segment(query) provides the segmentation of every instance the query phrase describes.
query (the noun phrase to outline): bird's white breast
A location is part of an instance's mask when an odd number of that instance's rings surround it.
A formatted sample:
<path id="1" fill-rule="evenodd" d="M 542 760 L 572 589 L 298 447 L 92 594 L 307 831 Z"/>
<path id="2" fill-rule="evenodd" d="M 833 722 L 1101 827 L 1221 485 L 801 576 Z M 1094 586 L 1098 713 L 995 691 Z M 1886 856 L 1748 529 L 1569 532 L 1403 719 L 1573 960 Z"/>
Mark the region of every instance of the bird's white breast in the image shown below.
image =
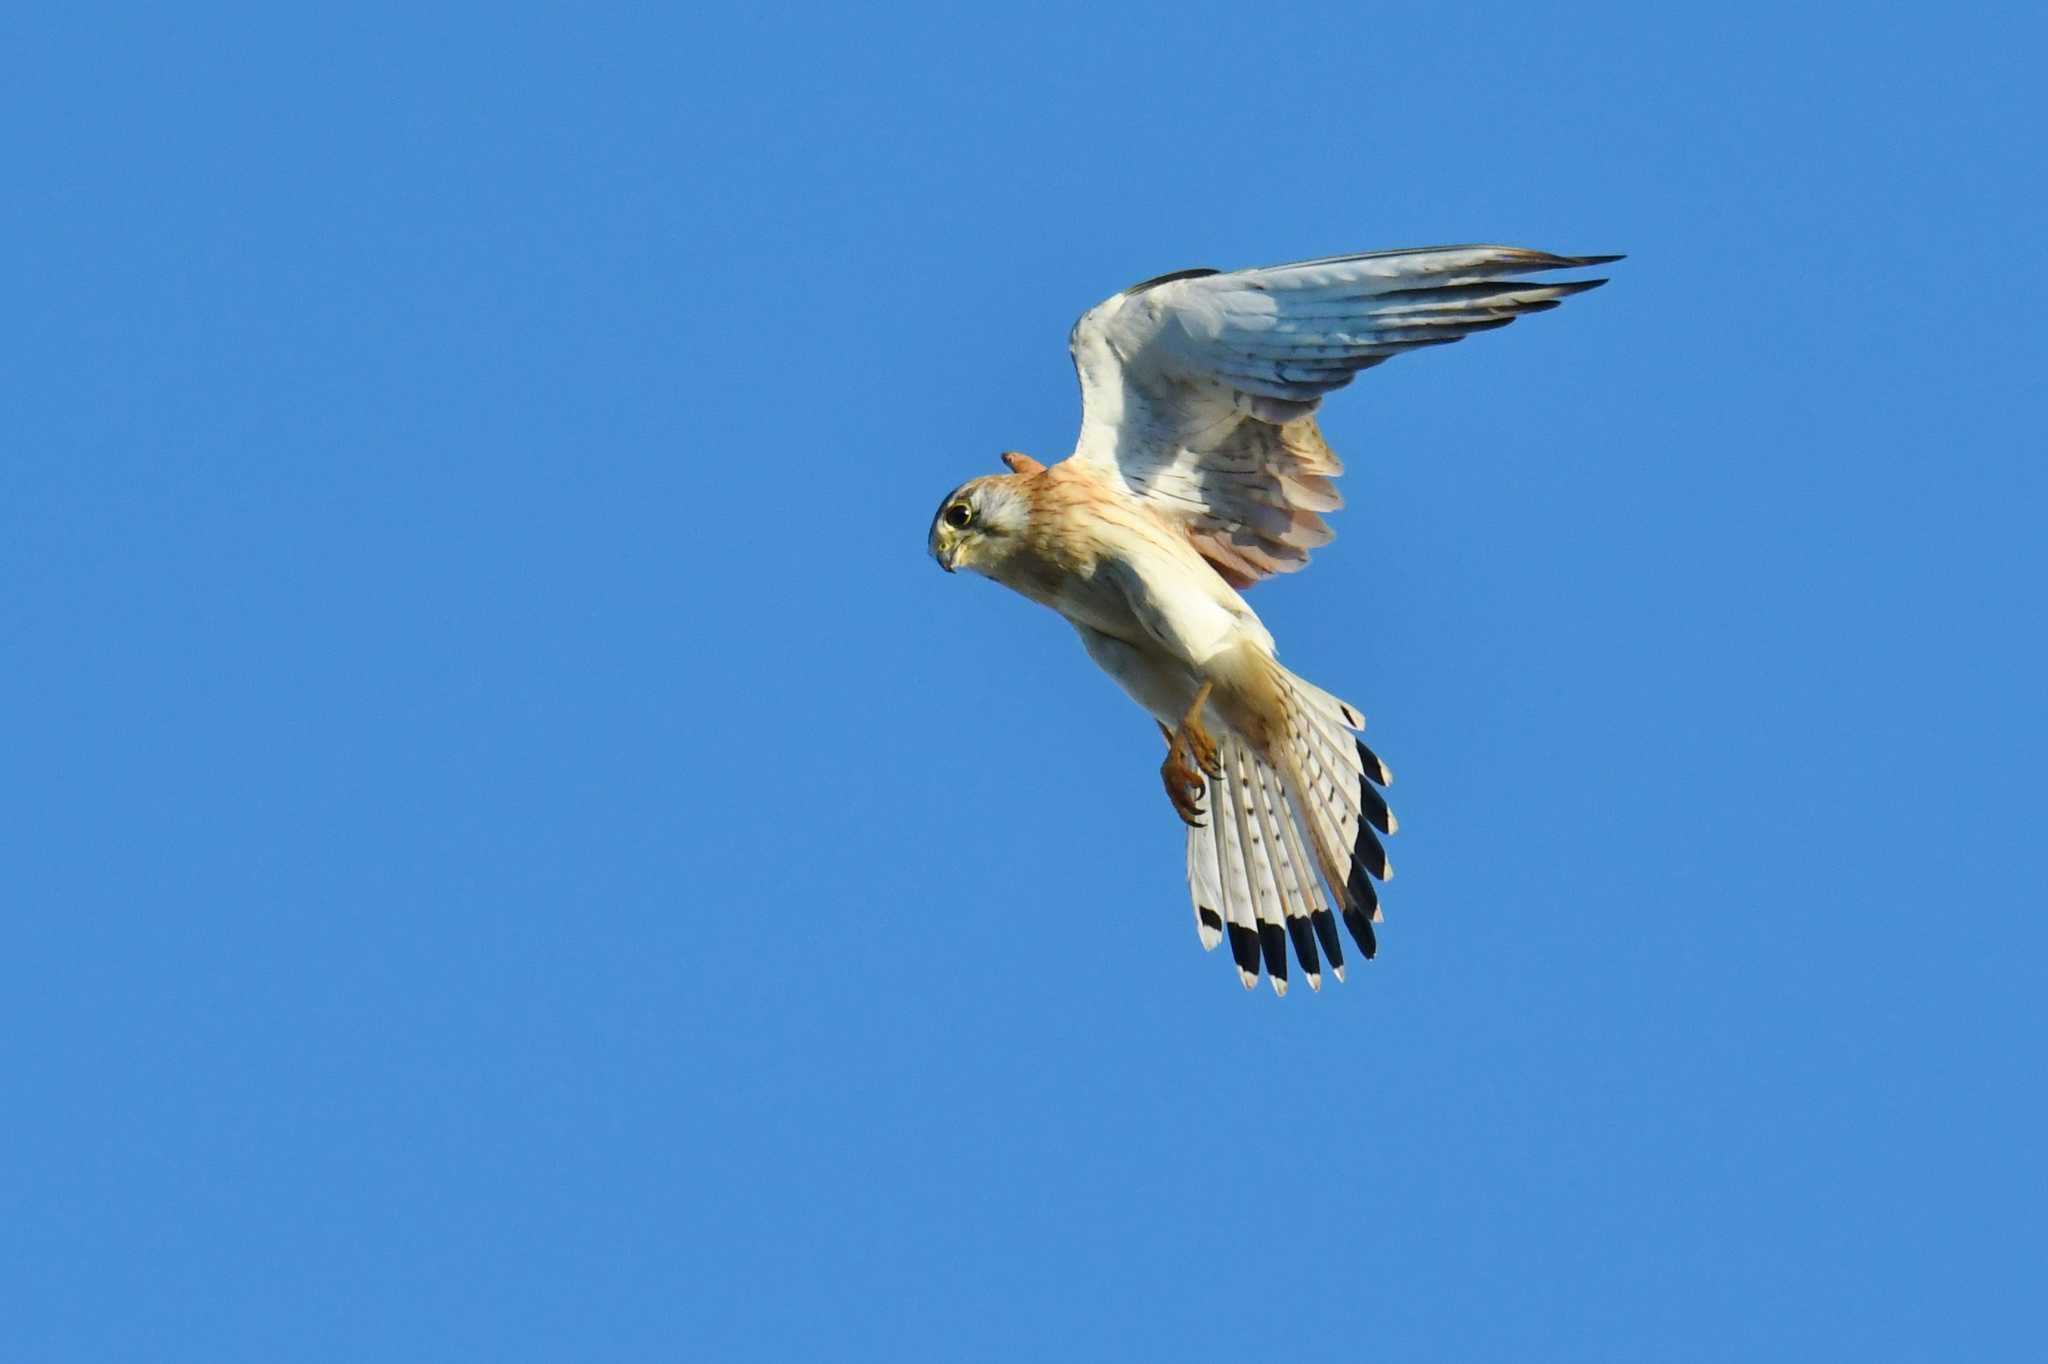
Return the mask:
<path id="1" fill-rule="evenodd" d="M 1118 496 L 1090 508 L 1098 550 L 1093 572 L 1071 576 L 1054 606 L 1070 619 L 1117 638 L 1162 650 L 1199 670 L 1220 652 L 1251 642 L 1270 654 L 1272 639 L 1244 600 L 1201 558 L 1178 527 L 1170 526 L 1132 498 Z"/>

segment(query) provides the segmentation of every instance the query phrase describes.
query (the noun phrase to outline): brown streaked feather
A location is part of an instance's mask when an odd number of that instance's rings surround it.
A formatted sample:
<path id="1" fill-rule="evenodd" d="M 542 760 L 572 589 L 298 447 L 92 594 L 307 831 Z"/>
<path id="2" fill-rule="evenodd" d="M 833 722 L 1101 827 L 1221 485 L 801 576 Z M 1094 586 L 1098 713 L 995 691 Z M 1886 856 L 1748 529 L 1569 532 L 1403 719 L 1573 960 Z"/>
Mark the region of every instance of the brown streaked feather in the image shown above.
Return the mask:
<path id="1" fill-rule="evenodd" d="M 1332 480 L 1344 470 L 1311 416 L 1279 426 L 1243 416 L 1216 443 L 1201 449 L 1198 461 L 1158 471 L 1138 490 L 1179 514 L 1196 549 L 1236 588 L 1242 589 L 1270 575 L 1295 572 L 1307 565 L 1311 551 L 1335 538 L 1321 514 L 1342 508 L 1343 499 Z"/>
<path id="2" fill-rule="evenodd" d="M 1334 540 L 1335 534 L 1321 515 L 1344 505 L 1333 480 L 1344 471 L 1313 418 L 1300 418 L 1282 426 L 1239 415 L 1215 441 L 1189 447 L 1184 459 L 1140 478 L 1134 490 L 1185 524 L 1189 542 L 1235 588 L 1248 588 L 1260 579 L 1306 567 L 1310 552 Z"/>

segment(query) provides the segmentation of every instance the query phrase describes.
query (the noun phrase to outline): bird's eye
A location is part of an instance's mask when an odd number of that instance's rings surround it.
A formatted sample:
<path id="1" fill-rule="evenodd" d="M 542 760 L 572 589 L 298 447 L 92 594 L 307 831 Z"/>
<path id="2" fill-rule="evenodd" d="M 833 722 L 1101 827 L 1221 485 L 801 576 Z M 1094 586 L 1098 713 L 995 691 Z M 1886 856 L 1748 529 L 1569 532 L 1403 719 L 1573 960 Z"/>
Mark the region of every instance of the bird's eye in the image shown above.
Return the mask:
<path id="1" fill-rule="evenodd" d="M 970 524 L 973 514 L 971 507 L 965 503 L 954 503 L 946 508 L 943 518 L 948 525 L 956 529 L 964 529 Z"/>

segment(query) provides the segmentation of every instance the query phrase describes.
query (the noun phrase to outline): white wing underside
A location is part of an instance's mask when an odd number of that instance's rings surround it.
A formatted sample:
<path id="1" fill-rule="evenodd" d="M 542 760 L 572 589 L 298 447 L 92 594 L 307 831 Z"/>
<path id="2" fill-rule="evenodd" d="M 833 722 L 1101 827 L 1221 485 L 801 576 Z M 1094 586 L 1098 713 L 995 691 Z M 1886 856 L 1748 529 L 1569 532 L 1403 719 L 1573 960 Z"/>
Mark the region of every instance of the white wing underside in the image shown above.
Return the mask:
<path id="1" fill-rule="evenodd" d="M 1321 516 L 1343 505 L 1332 480 L 1343 471 L 1312 417 L 1322 397 L 1395 354 L 1495 328 L 1605 282 L 1599 279 L 1546 282 L 1518 276 L 1604 262 L 1618 257 L 1569 257 L 1508 246 L 1457 246 L 1371 253 L 1231 272 L 1189 271 L 1134 286 L 1083 314 L 1069 340 L 1085 403 L 1075 456 L 1113 470 L 1158 512 L 1184 525 L 1198 550 L 1236 587 L 1305 565 L 1311 551 L 1334 536 Z"/>

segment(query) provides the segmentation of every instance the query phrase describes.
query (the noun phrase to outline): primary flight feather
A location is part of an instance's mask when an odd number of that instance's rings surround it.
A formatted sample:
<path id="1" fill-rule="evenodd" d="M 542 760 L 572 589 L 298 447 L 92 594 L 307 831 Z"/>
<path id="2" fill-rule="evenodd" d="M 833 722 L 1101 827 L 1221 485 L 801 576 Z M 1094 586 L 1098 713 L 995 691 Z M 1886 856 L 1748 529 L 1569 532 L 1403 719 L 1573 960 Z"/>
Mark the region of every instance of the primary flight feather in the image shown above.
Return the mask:
<path id="1" fill-rule="evenodd" d="M 940 503 L 927 543 L 945 569 L 970 568 L 1058 611 L 1074 624 L 1089 655 L 1157 720 L 1169 747 L 1160 771 L 1170 800 L 1188 827 L 1188 878 L 1204 947 L 1228 939 L 1243 985 L 1255 987 L 1262 966 L 1277 993 L 1287 990 L 1290 946 L 1312 989 L 1320 986 L 1323 959 L 1343 979 L 1339 917 L 1366 958 L 1376 953 L 1377 882 L 1392 875 L 1380 837 L 1397 827 L 1380 790 L 1392 775 L 1358 738 L 1362 712 L 1280 666 L 1272 637 L 1238 592 L 1263 577 L 1298 570 L 1333 534 L 1322 517 L 1342 505 L 1333 479 L 1343 471 L 1313 419 L 1321 398 L 1395 354 L 1499 327 L 1606 281 L 1527 278 L 1621 259 L 1617 256 L 1569 257 L 1509 246 L 1471 245 L 1374 252 L 1229 272 L 1187 270 L 1134 285 L 1084 313 L 1069 337 L 1084 404 L 1075 452 L 1051 468 L 1020 454 L 1003 457 L 1013 472 L 970 480 Z"/>

